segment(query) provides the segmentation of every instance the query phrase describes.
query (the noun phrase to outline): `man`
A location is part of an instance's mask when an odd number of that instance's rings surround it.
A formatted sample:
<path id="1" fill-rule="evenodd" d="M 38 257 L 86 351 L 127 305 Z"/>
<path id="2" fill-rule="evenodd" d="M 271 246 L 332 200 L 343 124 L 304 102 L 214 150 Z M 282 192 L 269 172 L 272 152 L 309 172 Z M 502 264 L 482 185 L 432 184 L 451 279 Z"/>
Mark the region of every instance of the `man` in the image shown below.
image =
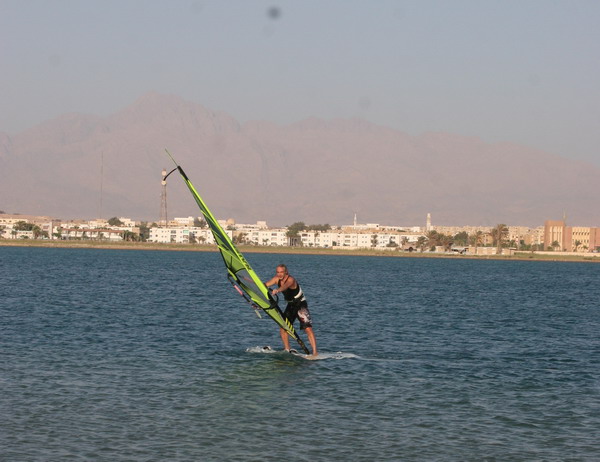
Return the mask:
<path id="1" fill-rule="evenodd" d="M 285 264 L 279 264 L 276 269 L 276 274 L 272 279 L 265 283 L 267 287 L 277 284 L 277 288 L 272 291 L 273 294 L 282 293 L 287 303 L 283 316 L 288 319 L 292 325 L 296 319 L 299 319 L 300 325 L 300 329 L 305 330 L 312 349 L 312 356 L 317 357 L 317 351 L 316 340 L 313 332 L 310 314 L 306 300 L 300 287 L 296 280 L 289 273 Z M 286 351 L 290 351 L 288 332 L 284 329 L 280 327 L 280 334 Z"/>

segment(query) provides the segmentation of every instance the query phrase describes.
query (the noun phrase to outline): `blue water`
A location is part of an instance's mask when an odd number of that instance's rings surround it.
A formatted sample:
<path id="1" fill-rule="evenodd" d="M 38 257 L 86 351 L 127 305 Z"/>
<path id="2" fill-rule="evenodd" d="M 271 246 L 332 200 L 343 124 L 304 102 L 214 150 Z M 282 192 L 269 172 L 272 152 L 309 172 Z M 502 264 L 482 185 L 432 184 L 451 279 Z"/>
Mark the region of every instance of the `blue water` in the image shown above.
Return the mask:
<path id="1" fill-rule="evenodd" d="M 277 327 L 270 319 L 259 320 L 226 280 L 220 257 L 217 253 L 0 247 L 0 461 L 299 461 L 494 460 L 592 461 L 600 458 L 600 265 L 587 263 L 482 261 L 443 259 L 250 254 L 246 255 L 263 279 L 273 276 L 276 264 L 286 262 L 307 295 L 323 360 L 311 361 L 282 353 L 260 353 L 259 345 L 281 348 Z"/>

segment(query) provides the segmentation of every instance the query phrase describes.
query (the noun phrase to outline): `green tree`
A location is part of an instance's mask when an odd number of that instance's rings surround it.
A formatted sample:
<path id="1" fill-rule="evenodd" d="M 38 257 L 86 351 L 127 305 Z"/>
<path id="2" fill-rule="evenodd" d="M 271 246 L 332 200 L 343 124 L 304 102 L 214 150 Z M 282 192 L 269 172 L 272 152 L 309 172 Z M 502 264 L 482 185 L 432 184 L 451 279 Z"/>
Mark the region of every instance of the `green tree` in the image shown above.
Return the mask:
<path id="1" fill-rule="evenodd" d="M 124 231 L 123 236 L 123 240 L 126 241 L 138 241 L 139 239 L 138 235 L 130 231 Z"/>
<path id="2" fill-rule="evenodd" d="M 325 232 L 331 229 L 331 226 L 328 224 L 312 224 L 314 225 L 309 225 L 306 229 L 310 231 Z"/>
<path id="3" fill-rule="evenodd" d="M 433 230 L 426 233 L 427 245 L 434 251 L 436 246 L 443 246 L 447 250 L 452 246 L 453 240 L 452 236 L 446 235 Z"/>
<path id="4" fill-rule="evenodd" d="M 304 222 L 296 222 L 289 226 L 288 225 L 288 229 L 285 235 L 289 238 L 295 238 L 299 237 L 300 232 L 305 230 L 306 226 Z"/>
<path id="5" fill-rule="evenodd" d="M 440 240 L 440 235 L 437 231 L 433 230 L 428 232 L 427 231 L 425 238 L 426 238 L 426 242 L 430 247 L 434 247 L 438 245 Z"/>
<path id="6" fill-rule="evenodd" d="M 140 229 L 140 234 L 139 234 L 141 242 L 146 242 L 147 240 L 150 236 L 150 227 L 147 222 L 141 222 L 139 229 Z"/>
<path id="7" fill-rule="evenodd" d="M 467 246 L 468 244 L 469 234 L 465 231 L 464 231 L 457 233 L 454 237 L 454 243 L 457 245 L 463 246 Z"/>
<path id="8" fill-rule="evenodd" d="M 13 229 L 16 231 L 32 231 L 35 225 L 33 223 L 29 223 L 24 221 L 18 221 L 18 222 L 14 224 Z"/>
<path id="9" fill-rule="evenodd" d="M 108 220 L 108 224 L 111 226 L 115 226 L 119 227 L 124 225 L 123 224 L 117 217 L 113 217 Z"/>
<path id="10" fill-rule="evenodd" d="M 288 238 L 291 246 L 297 246 L 298 244 L 303 245 L 299 235 L 302 230 L 303 232 L 306 228 L 305 222 L 296 222 L 289 226 L 286 234 Z"/>
<path id="11" fill-rule="evenodd" d="M 203 228 L 207 227 L 207 223 L 204 219 L 200 219 L 199 217 L 195 217 L 197 218 L 194 218 L 194 227 Z"/>

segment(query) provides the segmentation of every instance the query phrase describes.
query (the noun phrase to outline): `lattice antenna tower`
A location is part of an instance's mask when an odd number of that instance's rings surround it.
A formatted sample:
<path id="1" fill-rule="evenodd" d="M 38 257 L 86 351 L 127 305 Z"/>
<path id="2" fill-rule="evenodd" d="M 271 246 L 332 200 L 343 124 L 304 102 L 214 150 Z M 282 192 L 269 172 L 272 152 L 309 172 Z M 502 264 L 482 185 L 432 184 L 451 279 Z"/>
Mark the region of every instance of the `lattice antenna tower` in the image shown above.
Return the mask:
<path id="1" fill-rule="evenodd" d="M 166 169 L 162 169 L 161 194 L 161 198 L 160 213 L 159 226 L 167 227 L 167 191 L 166 187 L 167 183 L 165 177 L 167 173 Z"/>

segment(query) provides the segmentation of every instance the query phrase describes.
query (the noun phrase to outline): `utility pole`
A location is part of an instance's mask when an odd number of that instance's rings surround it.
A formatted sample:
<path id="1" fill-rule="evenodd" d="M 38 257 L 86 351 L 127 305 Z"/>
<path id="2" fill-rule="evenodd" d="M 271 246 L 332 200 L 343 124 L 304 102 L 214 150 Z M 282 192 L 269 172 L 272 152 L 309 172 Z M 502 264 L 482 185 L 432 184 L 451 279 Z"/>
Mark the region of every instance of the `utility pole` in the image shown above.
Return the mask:
<path id="1" fill-rule="evenodd" d="M 160 213 L 159 226 L 167 227 L 167 191 L 166 187 L 167 181 L 166 183 L 165 177 L 167 173 L 166 169 L 162 169 L 161 194 L 161 200 Z"/>

